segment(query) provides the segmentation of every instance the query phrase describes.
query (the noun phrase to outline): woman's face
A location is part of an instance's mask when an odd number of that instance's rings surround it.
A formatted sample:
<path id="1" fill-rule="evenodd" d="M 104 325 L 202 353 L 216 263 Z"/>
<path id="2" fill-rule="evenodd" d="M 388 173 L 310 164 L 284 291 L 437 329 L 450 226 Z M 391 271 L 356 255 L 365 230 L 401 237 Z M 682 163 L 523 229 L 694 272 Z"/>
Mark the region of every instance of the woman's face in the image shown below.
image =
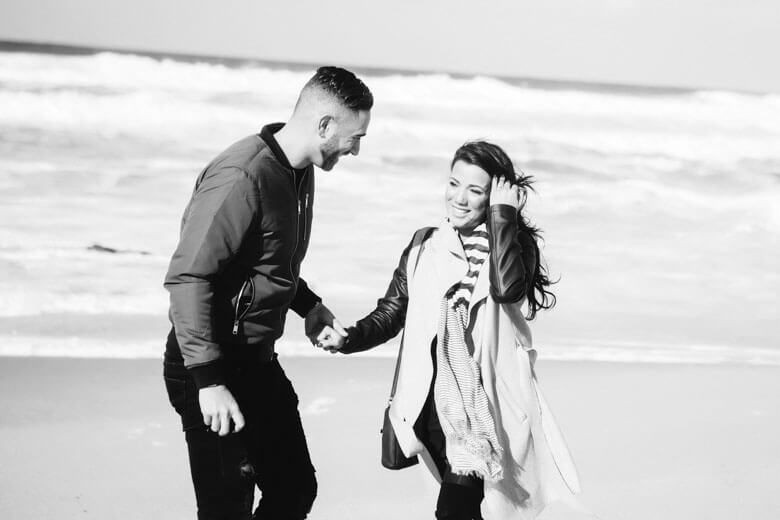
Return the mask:
<path id="1" fill-rule="evenodd" d="M 466 163 L 458 160 L 453 166 L 445 192 L 445 200 L 447 216 L 454 229 L 461 231 L 471 231 L 484 221 L 487 207 L 489 202 L 491 179 L 490 175 L 480 167 Z"/>

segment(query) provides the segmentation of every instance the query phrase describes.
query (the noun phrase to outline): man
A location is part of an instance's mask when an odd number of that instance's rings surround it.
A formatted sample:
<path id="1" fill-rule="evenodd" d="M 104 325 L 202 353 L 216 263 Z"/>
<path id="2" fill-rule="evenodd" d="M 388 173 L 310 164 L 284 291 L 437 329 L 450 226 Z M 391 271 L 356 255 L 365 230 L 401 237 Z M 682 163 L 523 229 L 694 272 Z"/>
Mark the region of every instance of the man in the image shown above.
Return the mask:
<path id="1" fill-rule="evenodd" d="M 343 155 L 358 153 L 369 123 L 374 98 L 366 86 L 351 72 L 337 67 L 321 67 L 303 88 L 289 122 L 266 125 L 259 134 L 242 139 L 217 156 L 201 173 L 183 217 L 180 240 L 164 282 L 170 294 L 170 318 L 173 325 L 166 347 L 164 376 L 170 401 L 182 418 L 200 520 L 223 519 L 304 519 L 311 509 L 317 486 L 298 412 L 298 399 L 274 354 L 274 342 L 281 336 L 288 307 L 305 318 L 305 332 L 313 343 L 345 331 L 298 274 L 309 243 L 314 187 L 313 164 L 329 172 Z M 253 517 L 252 510 L 255 484 L 263 495 Z"/>

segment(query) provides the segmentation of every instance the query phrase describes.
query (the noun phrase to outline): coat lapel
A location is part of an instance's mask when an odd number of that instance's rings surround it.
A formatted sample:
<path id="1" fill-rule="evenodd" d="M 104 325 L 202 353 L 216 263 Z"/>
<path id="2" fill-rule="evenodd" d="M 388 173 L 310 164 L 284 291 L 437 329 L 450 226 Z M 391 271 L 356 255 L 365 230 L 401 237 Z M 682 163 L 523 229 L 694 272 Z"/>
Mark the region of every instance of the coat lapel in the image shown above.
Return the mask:
<path id="1" fill-rule="evenodd" d="M 443 296 L 449 288 L 463 279 L 468 270 L 468 263 L 462 243 L 456 232 L 446 219 L 439 228 L 439 232 L 433 235 L 431 245 L 435 251 L 437 283 L 437 294 Z M 471 300 L 471 307 L 488 296 L 490 287 L 489 268 L 490 257 L 489 254 L 479 274 Z"/>
<path id="2" fill-rule="evenodd" d="M 439 232 L 435 233 L 432 237 L 431 245 L 433 249 L 436 267 L 437 287 L 437 293 L 441 298 L 451 286 L 459 282 L 464 277 L 468 270 L 468 264 L 462 244 L 455 231 L 446 219 L 439 228 Z"/>

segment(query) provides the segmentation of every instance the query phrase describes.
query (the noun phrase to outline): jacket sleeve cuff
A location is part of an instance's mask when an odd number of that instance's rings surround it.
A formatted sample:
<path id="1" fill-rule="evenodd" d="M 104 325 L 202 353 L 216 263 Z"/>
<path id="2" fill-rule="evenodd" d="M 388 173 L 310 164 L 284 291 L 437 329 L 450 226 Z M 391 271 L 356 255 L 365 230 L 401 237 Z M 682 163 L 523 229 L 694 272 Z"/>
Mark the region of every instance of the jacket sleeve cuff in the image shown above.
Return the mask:
<path id="1" fill-rule="evenodd" d="M 225 384 L 225 377 L 222 362 L 219 360 L 209 363 L 190 367 L 188 369 L 195 382 L 198 389 L 204 388 L 206 387 Z"/>
<path id="2" fill-rule="evenodd" d="M 312 310 L 317 303 L 321 302 L 321 298 L 312 291 L 311 290 L 303 279 L 299 279 L 298 287 L 294 298 L 289 307 L 297 314 L 303 318 Z"/>
<path id="3" fill-rule="evenodd" d="M 352 326 L 353 327 L 347 327 L 346 330 L 348 335 L 343 346 L 338 352 L 345 354 L 349 354 L 361 351 L 359 343 L 360 343 L 359 336 L 360 335 L 359 331 L 356 327 Z"/>
<path id="4" fill-rule="evenodd" d="M 490 210 L 491 216 L 495 219 L 499 221 L 507 221 L 514 222 L 517 217 L 517 210 L 512 206 L 508 204 L 497 204 L 490 206 Z"/>

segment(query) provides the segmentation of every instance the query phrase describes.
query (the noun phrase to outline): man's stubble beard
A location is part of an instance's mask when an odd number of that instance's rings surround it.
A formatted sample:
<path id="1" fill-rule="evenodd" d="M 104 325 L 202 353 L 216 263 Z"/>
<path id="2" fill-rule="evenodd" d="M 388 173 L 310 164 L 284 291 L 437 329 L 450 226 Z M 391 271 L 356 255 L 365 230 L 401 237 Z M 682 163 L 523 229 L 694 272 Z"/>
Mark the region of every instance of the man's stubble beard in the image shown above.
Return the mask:
<path id="1" fill-rule="evenodd" d="M 324 143 L 321 149 L 321 153 L 323 158 L 322 163 L 321 169 L 325 171 L 330 171 L 335 166 L 339 159 L 341 154 L 337 151 L 337 147 L 333 145 L 331 141 L 327 141 L 329 142 Z"/>

